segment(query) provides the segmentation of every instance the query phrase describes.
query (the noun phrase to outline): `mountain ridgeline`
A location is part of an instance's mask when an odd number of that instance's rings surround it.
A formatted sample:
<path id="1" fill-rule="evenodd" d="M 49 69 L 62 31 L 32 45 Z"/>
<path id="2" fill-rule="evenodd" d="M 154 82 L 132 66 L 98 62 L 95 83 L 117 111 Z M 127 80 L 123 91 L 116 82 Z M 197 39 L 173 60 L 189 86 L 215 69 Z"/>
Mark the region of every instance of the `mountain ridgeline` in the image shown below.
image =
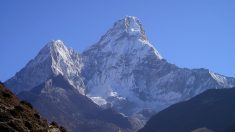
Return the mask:
<path id="1" fill-rule="evenodd" d="M 230 88 L 235 86 L 235 79 L 231 77 L 227 77 L 213 72 L 207 69 L 193 69 L 181 68 L 166 61 L 149 41 L 143 26 L 138 18 L 132 16 L 128 16 L 119 20 L 103 35 L 99 41 L 80 54 L 71 48 L 67 48 L 62 40 L 54 40 L 45 45 L 39 52 L 37 56 L 26 64 L 27 65 L 14 75 L 15 76 L 4 82 L 11 90 L 20 95 L 20 97 L 29 101 L 38 109 L 40 113 L 51 120 L 58 120 L 58 122 L 75 131 L 90 123 L 97 127 L 100 126 L 108 126 L 104 123 L 110 123 L 112 127 L 111 129 L 127 131 L 140 129 L 151 115 L 175 103 L 189 99 L 197 95 L 210 88 Z M 95 123 L 98 119 L 99 125 Z M 59 118 L 55 114 L 60 114 Z M 121 120 L 126 123 L 120 123 Z M 108 127 L 104 130 L 110 130 Z M 70 123 L 65 123 L 70 120 Z M 98 116 L 103 114 L 105 116 Z"/>

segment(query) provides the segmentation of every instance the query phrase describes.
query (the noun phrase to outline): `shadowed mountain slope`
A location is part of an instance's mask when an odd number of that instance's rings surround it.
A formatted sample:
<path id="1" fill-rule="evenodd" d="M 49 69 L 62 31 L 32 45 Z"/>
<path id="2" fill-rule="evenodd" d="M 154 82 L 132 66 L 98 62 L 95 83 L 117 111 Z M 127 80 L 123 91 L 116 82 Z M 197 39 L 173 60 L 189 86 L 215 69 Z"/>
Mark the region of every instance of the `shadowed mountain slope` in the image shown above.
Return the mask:
<path id="1" fill-rule="evenodd" d="M 230 89 L 214 89 L 208 90 L 191 99 L 187 101 L 175 104 L 160 112 L 151 118 L 147 123 L 144 128 L 138 132 L 148 132 L 152 131 L 161 132 L 171 131 L 178 132 L 188 132 L 194 130 L 198 128 L 207 128 L 213 131 L 218 132 L 235 132 L 235 100 L 234 102 L 235 94 L 235 87 Z"/>

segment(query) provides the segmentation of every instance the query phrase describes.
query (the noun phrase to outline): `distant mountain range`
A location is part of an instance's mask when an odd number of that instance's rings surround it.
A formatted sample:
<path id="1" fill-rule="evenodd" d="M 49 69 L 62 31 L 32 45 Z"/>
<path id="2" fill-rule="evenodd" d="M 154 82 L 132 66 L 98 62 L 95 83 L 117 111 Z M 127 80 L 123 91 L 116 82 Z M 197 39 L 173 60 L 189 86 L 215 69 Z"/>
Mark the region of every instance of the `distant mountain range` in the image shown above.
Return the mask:
<path id="1" fill-rule="evenodd" d="M 28 62 L 26 66 L 16 73 L 15 76 L 6 81 L 5 84 L 21 97 L 29 101 L 38 108 L 41 114 L 51 119 L 55 119 L 73 129 L 79 129 L 73 124 L 65 124 L 64 121 L 69 120 L 77 121 L 79 119 L 85 120 L 89 114 L 112 108 L 114 111 L 109 115 L 103 117 L 109 117 L 115 120 L 100 119 L 93 114 L 91 119 L 99 119 L 100 121 L 109 122 L 116 126 L 114 128 L 129 130 L 135 130 L 140 127 L 149 119 L 151 115 L 175 103 L 189 99 L 210 88 L 229 88 L 235 86 L 235 79 L 231 77 L 226 77 L 206 69 L 194 69 L 180 68 L 166 61 L 149 41 L 142 25 L 138 18 L 132 16 L 128 16 L 115 22 L 112 28 L 108 30 L 106 34 L 102 36 L 98 42 L 80 54 L 74 50 L 65 46 L 62 40 L 55 40 L 50 42 L 43 47 L 35 58 Z M 119 112 L 117 120 L 121 119 L 126 122 L 124 127 L 116 122 L 116 118 L 113 118 L 115 111 Z M 56 117 L 54 111 L 60 112 L 61 117 Z M 79 115 L 86 116 L 81 119 Z M 56 81 L 58 76 L 61 81 Z M 60 82 L 64 82 L 65 85 L 61 85 Z M 90 107 L 92 108 L 91 113 L 89 113 Z M 69 115 L 70 112 L 75 115 Z M 128 122 L 126 117 L 128 115 Z M 130 122 L 131 126 L 128 125 Z M 46 107 L 41 106 L 46 105 Z"/>
<path id="2" fill-rule="evenodd" d="M 144 128 L 138 132 L 189 132 L 194 130 L 199 132 L 199 128 L 204 129 L 201 128 L 207 129 L 208 132 L 235 132 L 235 103 L 234 99 L 235 95 L 235 88 L 230 89 L 212 89 L 208 90 L 197 96 L 187 101 L 175 104 L 158 113 L 149 120 Z"/>

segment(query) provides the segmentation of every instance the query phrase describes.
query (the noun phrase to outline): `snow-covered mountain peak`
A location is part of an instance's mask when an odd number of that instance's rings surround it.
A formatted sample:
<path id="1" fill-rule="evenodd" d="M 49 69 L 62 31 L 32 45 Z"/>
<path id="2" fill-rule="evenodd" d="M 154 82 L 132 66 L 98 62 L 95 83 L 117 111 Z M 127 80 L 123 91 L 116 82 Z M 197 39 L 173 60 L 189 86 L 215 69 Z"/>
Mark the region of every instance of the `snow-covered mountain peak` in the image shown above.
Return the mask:
<path id="1" fill-rule="evenodd" d="M 30 68 L 31 67 L 35 67 L 34 66 L 45 62 L 46 60 L 47 62 L 47 64 L 49 65 L 53 64 L 52 65 L 52 66 L 59 62 L 63 61 L 67 63 L 70 63 L 71 59 L 71 53 L 72 55 L 74 51 L 71 49 L 67 48 L 62 40 L 53 40 L 49 42 L 39 51 L 38 55 L 29 63 Z M 49 64 L 50 62 L 51 64 Z"/>
<path id="2" fill-rule="evenodd" d="M 144 41 L 148 41 L 148 40 L 143 27 L 140 21 L 137 17 L 132 16 L 128 16 L 115 22 L 113 26 L 103 37 L 104 40 L 108 40 L 111 39 L 115 40 L 119 39 L 123 37 L 130 37 L 128 38 L 134 37 L 138 39 L 140 39 Z"/>
<path id="3" fill-rule="evenodd" d="M 80 55 L 75 51 L 73 49 L 67 48 L 62 40 L 53 40 L 47 44 L 42 50 L 42 51 L 46 49 L 46 50 L 49 49 L 49 55 L 51 62 L 51 68 L 54 74 L 57 75 L 62 75 L 66 77 L 71 85 L 78 89 L 78 91 L 82 94 L 84 94 L 84 88 L 83 83 L 81 79 L 79 74 L 80 74 L 82 66 Z"/>
<path id="4" fill-rule="evenodd" d="M 84 66 L 82 65 L 80 56 L 77 52 L 72 49 L 68 48 L 65 46 L 63 41 L 59 40 L 53 40 L 49 42 L 39 51 L 39 52 L 37 56 L 33 59 L 29 61 L 29 62 L 21 71 L 16 74 L 17 75 L 8 81 L 12 83 L 13 84 L 17 84 L 13 82 L 18 82 L 18 86 L 11 86 L 15 88 L 14 92 L 15 91 L 17 93 L 23 91 L 27 91 L 48 79 L 49 78 L 53 76 L 62 75 L 68 80 L 71 85 L 75 88 L 82 94 L 84 94 L 84 87 L 83 82 L 80 76 L 81 68 Z M 27 80 L 26 84 L 24 81 Z"/>
<path id="5" fill-rule="evenodd" d="M 140 59 L 149 55 L 152 55 L 159 59 L 162 59 L 162 56 L 160 54 L 148 40 L 143 27 L 140 21 L 137 17 L 131 16 L 126 16 L 126 17 L 115 22 L 112 28 L 109 29 L 105 35 L 103 35 L 101 39 L 94 45 L 90 48 L 84 52 L 84 54 L 88 54 L 92 53 L 93 54 L 98 52 L 100 53 L 111 54 L 119 56 L 132 56 L 136 58 L 136 59 Z"/>
<path id="6" fill-rule="evenodd" d="M 49 41 L 46 45 L 48 47 L 52 47 L 56 48 L 57 47 L 61 47 L 65 46 L 63 41 L 61 40 L 53 40 Z"/>
<path id="7" fill-rule="evenodd" d="M 143 27 L 141 23 L 137 17 L 129 16 L 128 16 L 124 18 L 125 28 L 126 26 L 126 31 L 131 35 L 141 34 L 143 38 L 143 39 L 147 40 Z"/>
<path id="8" fill-rule="evenodd" d="M 122 19 L 115 23 L 117 27 L 118 26 L 123 26 L 126 32 L 129 36 L 135 36 L 147 41 L 147 37 L 145 33 L 144 29 L 140 21 L 137 17 L 131 16 L 127 16 L 123 19 Z"/>
<path id="9" fill-rule="evenodd" d="M 45 52 L 49 52 L 46 54 L 52 54 L 56 52 L 58 52 L 58 55 L 62 55 L 62 57 L 64 53 L 65 55 L 65 52 L 69 52 L 69 49 L 67 48 L 62 40 L 52 40 L 49 42 L 42 48 L 40 52 L 44 52 L 42 53 L 45 54 Z"/>

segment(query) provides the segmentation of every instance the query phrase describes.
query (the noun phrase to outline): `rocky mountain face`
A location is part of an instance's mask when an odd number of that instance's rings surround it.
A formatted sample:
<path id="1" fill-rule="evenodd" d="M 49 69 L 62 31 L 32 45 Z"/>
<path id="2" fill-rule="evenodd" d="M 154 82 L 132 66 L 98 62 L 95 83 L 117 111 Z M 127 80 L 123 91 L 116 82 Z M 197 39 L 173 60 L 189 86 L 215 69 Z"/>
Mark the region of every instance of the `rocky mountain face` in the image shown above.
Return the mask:
<path id="1" fill-rule="evenodd" d="M 82 75 L 85 79 L 84 80 L 88 96 L 101 105 L 110 104 L 117 109 L 125 114 L 130 115 L 145 108 L 149 108 L 157 111 L 170 105 L 177 102 L 188 99 L 210 88 L 218 88 L 231 87 L 235 85 L 235 79 L 223 76 L 212 72 L 206 69 L 194 69 L 180 68 L 166 61 L 148 40 L 143 27 L 137 17 L 127 17 L 118 21 L 117 21 L 111 29 L 102 37 L 100 41 L 82 53 L 82 55 L 84 62 L 84 67 L 82 70 Z"/>
<path id="2" fill-rule="evenodd" d="M 17 132 L 15 131 L 24 132 L 28 132 L 32 131 L 37 132 L 65 132 L 67 131 L 63 127 L 59 127 L 55 122 L 48 124 L 47 120 L 46 120 L 42 118 L 41 117 L 38 112 L 37 112 L 33 109 L 32 105 L 25 101 L 21 101 L 9 90 L 5 87 L 3 83 L 0 83 L 0 131 L 5 132 Z"/>
<path id="3" fill-rule="evenodd" d="M 16 75 L 5 82 L 6 86 L 10 87 L 16 94 L 25 91 L 31 92 L 27 94 L 21 94 L 21 97 L 33 102 L 36 107 L 52 120 L 54 116 L 53 110 L 61 111 L 65 112 L 67 104 L 77 110 L 82 109 L 75 98 L 86 98 L 81 95 L 84 95 L 104 109 L 112 108 L 134 120 L 135 127 L 142 124 L 154 113 L 159 111 L 174 103 L 189 99 L 194 96 L 210 88 L 227 88 L 235 86 L 235 79 L 218 74 L 206 69 L 194 69 L 180 68 L 175 65 L 170 63 L 165 60 L 149 41 L 139 18 L 128 16 L 116 22 L 112 28 L 95 44 L 80 54 L 72 49 L 66 47 L 61 40 L 52 41 L 40 50 L 39 54 L 26 65 L 23 69 L 16 73 Z M 49 83 L 51 79 L 58 75 L 62 75 L 64 79 L 68 82 L 71 88 L 59 86 L 59 90 L 54 87 L 47 88 L 45 83 Z M 75 113 L 75 115 L 69 116 L 65 113 L 66 116 L 57 119 L 61 121 L 77 117 L 79 113 Z M 85 107 L 87 99 L 83 99 Z M 40 105 L 48 103 L 44 108 Z M 96 110 L 98 106 L 91 106 Z M 59 100 L 59 104 L 54 103 Z M 82 94 L 78 96 L 77 92 Z M 31 97 L 27 96 L 34 95 Z"/>
<path id="4" fill-rule="evenodd" d="M 140 132 L 151 132 L 155 131 L 162 132 L 166 131 L 183 132 L 198 131 L 202 130 L 210 132 L 235 132 L 235 104 L 234 100 L 235 94 L 235 87 L 230 89 L 211 89 L 206 91 L 187 101 L 175 104 L 162 111 L 155 115 L 149 120 L 145 126 Z"/>
<path id="5" fill-rule="evenodd" d="M 69 82 L 72 85 L 82 94 L 84 94 L 84 92 L 85 88 L 82 80 L 79 74 L 83 65 L 82 64 L 80 55 L 73 50 L 74 49 L 67 48 L 61 40 L 57 40 L 55 41 L 53 40 L 47 44 L 43 47 L 35 58 L 28 62 L 28 64 L 21 70 L 15 74 L 16 75 L 4 83 L 9 87 L 16 93 L 18 93 L 24 91 L 28 91 L 32 89 L 34 87 L 44 82 L 48 79 L 52 77 L 60 74 L 64 76 Z"/>
<path id="6" fill-rule="evenodd" d="M 131 123 L 128 118 L 117 112 L 111 109 L 103 109 L 93 102 L 92 100 L 78 92 L 66 79 L 66 78 L 61 75 L 56 76 L 51 78 L 46 81 L 42 84 L 36 87 L 29 91 L 21 92 L 19 95 L 19 97 L 32 103 L 35 108 L 45 117 L 51 121 L 56 121 L 61 124 L 65 127 L 71 132 L 84 131 L 88 132 L 99 131 L 107 132 L 120 130 L 125 131 L 131 131 L 132 127 Z"/>

